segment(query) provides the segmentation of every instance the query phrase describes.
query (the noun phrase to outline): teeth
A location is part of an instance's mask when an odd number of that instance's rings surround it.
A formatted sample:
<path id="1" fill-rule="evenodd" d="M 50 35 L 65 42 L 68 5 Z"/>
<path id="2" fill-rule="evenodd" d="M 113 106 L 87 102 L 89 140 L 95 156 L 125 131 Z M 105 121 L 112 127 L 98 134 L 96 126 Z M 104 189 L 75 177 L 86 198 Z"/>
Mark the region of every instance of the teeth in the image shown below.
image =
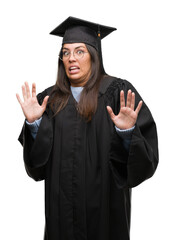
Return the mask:
<path id="1" fill-rule="evenodd" d="M 77 69 L 77 67 L 70 67 L 70 70 Z"/>

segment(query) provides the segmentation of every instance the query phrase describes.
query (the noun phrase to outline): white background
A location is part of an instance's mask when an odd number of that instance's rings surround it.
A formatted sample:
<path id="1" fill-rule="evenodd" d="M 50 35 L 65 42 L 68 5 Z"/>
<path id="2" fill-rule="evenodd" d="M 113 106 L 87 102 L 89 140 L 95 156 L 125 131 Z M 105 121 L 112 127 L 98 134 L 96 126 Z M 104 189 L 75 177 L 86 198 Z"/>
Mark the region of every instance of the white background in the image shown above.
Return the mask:
<path id="1" fill-rule="evenodd" d="M 98 1 L 92 0 L 84 1 L 32 0 L 28 1 L 22 0 L 7 0 L 0 3 L 0 73 L 1 89 L 0 98 L 1 108 L 0 125 L 1 143 L 0 176 L 0 217 L 1 239 L 6 240 L 13 239 L 24 240 L 38 240 L 43 238 L 44 222 L 44 182 L 35 182 L 27 176 L 23 165 L 22 148 L 17 140 L 24 118 L 15 96 L 16 92 L 21 93 L 21 86 L 25 80 L 31 83 L 36 82 L 38 92 L 55 83 L 57 70 L 57 59 L 62 40 L 48 33 L 69 16 L 73 16 L 118 28 L 102 42 L 105 69 L 108 74 L 129 80 L 137 89 L 151 110 L 157 124 L 159 140 L 160 164 L 154 177 L 133 189 L 132 202 L 131 239 L 136 240 L 175 239 L 174 225 L 175 203 L 174 173 L 175 169 L 174 146 L 174 91 L 175 69 L 174 65 L 175 55 L 175 18 L 173 0 L 144 0 Z"/>

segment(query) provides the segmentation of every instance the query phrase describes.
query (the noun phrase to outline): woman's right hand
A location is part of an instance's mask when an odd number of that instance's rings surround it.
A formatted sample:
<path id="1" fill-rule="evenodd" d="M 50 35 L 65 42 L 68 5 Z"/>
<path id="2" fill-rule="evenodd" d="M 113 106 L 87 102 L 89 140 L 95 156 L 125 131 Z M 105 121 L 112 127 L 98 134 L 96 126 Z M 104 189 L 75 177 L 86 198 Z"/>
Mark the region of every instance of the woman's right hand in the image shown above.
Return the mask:
<path id="1" fill-rule="evenodd" d="M 19 95 L 20 94 L 16 94 L 17 99 L 19 103 L 20 104 L 23 111 L 25 117 L 29 123 L 31 123 L 38 119 L 43 115 L 44 111 L 45 111 L 49 96 L 46 96 L 43 101 L 42 105 L 39 105 L 36 95 L 36 86 L 34 82 L 32 85 L 32 94 L 30 93 L 30 89 L 28 84 L 29 83 L 25 82 L 25 85 L 22 86 L 22 92 L 24 101 L 22 101 Z"/>

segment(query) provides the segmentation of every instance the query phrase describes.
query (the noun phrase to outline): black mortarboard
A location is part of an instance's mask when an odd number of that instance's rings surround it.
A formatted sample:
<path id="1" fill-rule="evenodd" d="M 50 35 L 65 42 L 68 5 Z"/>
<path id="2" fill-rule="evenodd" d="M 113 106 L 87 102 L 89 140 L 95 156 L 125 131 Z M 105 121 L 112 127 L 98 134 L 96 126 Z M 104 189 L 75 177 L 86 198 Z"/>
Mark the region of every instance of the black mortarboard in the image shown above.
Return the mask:
<path id="1" fill-rule="evenodd" d="M 68 18 L 53 30 L 50 34 L 58 36 L 63 37 L 63 40 L 62 44 L 69 43 L 76 43 L 80 42 L 91 45 L 92 46 L 99 52 L 99 55 L 101 59 L 102 69 L 103 67 L 102 61 L 101 44 L 101 39 L 102 39 L 115 30 L 116 30 L 116 28 L 110 27 L 80 19 L 73 17 L 68 17 Z"/>
<path id="2" fill-rule="evenodd" d="M 63 37 L 63 44 L 66 43 L 70 43 L 81 42 L 86 43 L 94 47 L 98 50 L 98 38 L 102 39 L 115 30 L 117 29 L 115 28 L 106 26 L 87 21 L 73 17 L 68 17 L 68 18 L 53 30 L 50 34 L 58 36 Z"/>

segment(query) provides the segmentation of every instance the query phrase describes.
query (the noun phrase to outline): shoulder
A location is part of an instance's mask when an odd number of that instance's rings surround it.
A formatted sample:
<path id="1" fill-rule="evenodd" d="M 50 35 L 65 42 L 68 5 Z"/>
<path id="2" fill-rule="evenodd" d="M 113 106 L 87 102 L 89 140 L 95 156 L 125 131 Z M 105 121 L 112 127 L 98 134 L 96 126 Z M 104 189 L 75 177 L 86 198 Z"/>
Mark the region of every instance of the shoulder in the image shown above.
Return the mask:
<path id="1" fill-rule="evenodd" d="M 101 81 L 100 88 L 99 87 L 99 92 L 100 94 L 104 94 L 108 92 L 108 91 L 112 92 L 111 91 L 119 90 L 123 90 L 127 88 L 133 88 L 132 84 L 128 81 L 124 79 L 120 78 L 107 75 L 105 75 Z"/>
<path id="2" fill-rule="evenodd" d="M 99 90 L 99 96 L 103 96 L 109 100 L 110 102 L 114 100 L 115 99 L 113 98 L 118 99 L 121 90 L 124 90 L 129 87 L 126 86 L 129 85 L 129 82 L 121 78 L 105 75 L 101 81 L 101 82 Z"/>
<path id="3" fill-rule="evenodd" d="M 101 94 L 105 94 L 109 88 L 117 88 L 121 85 L 123 80 L 119 78 L 114 77 L 106 75 L 102 78 L 100 85 L 99 92 Z"/>
<path id="4" fill-rule="evenodd" d="M 102 95 L 111 102 L 114 101 L 118 102 L 119 100 L 120 95 L 120 91 L 123 90 L 125 94 L 125 98 L 127 95 L 128 90 L 133 90 L 131 91 L 135 93 L 135 98 L 137 105 L 139 101 L 142 100 L 140 95 L 136 89 L 132 84 L 132 83 L 125 79 L 120 78 L 106 75 L 106 77 L 105 75 L 101 81 L 101 84 L 99 90 L 99 96 L 103 96 Z"/>

